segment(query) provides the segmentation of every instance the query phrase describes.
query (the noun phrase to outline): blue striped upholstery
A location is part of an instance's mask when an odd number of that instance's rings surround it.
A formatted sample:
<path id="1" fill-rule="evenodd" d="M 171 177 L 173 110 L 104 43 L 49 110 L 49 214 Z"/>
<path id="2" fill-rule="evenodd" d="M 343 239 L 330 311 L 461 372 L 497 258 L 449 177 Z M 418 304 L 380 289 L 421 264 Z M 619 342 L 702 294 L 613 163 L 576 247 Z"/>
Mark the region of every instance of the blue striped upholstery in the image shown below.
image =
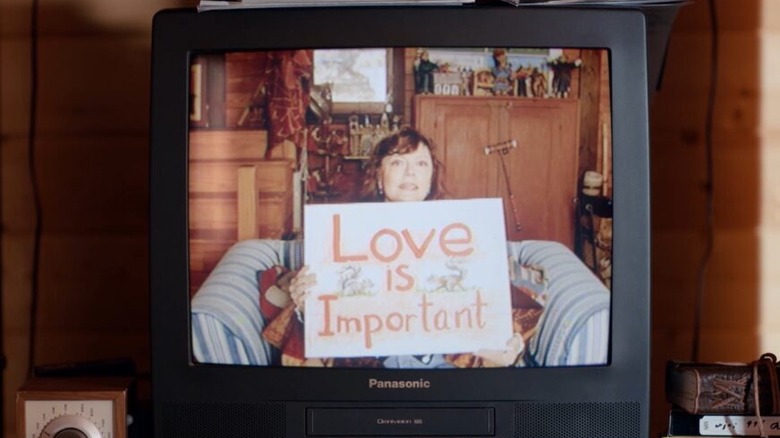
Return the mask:
<path id="1" fill-rule="evenodd" d="M 534 336 L 528 346 L 533 363 L 528 365 L 547 366 L 584 365 L 603 364 L 607 361 L 609 334 L 610 293 L 601 281 L 566 247 L 558 242 L 542 241 L 508 242 L 508 253 L 521 263 L 542 266 L 549 281 L 548 289 L 549 293 L 548 300 Z"/>
<path id="2" fill-rule="evenodd" d="M 235 244 L 224 256 L 193 298 L 191 304 L 193 351 L 195 360 L 201 363 L 243 364 L 260 365 L 272 363 L 276 351 L 263 341 L 260 334 L 264 327 L 264 322 L 260 314 L 257 271 L 267 269 L 274 265 L 282 265 L 294 270 L 301 266 L 301 241 L 247 240 Z M 609 291 L 581 261 L 565 246 L 557 242 L 541 241 L 508 242 L 508 254 L 523 264 L 541 265 L 549 279 L 548 300 L 534 336 L 528 347 L 531 354 L 529 366 L 552 366 L 585 365 L 606 363 L 608 351 L 609 305 Z"/>
<path id="3" fill-rule="evenodd" d="M 275 350 L 261 339 L 260 334 L 264 327 L 264 322 L 260 314 L 257 271 L 267 269 L 275 265 L 284 265 L 296 270 L 301 264 L 300 250 L 302 245 L 292 242 L 277 240 L 246 240 L 236 244 L 228 250 L 191 301 L 193 351 L 196 361 L 203 363 L 250 364 L 261 365 L 271 363 Z"/>

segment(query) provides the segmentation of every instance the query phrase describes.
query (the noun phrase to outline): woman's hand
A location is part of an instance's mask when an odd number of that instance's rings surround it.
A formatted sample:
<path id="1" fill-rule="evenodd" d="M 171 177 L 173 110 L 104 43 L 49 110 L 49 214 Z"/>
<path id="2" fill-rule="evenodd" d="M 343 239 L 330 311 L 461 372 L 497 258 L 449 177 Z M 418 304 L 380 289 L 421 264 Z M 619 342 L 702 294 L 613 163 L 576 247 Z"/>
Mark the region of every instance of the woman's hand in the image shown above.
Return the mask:
<path id="1" fill-rule="evenodd" d="M 507 367 L 514 365 L 525 348 L 525 342 L 523 338 L 520 334 L 515 333 L 507 342 L 507 349 L 503 350 L 481 350 L 475 353 L 478 356 L 498 366 Z"/>
<path id="2" fill-rule="evenodd" d="M 309 290 L 316 284 L 316 274 L 308 272 L 308 266 L 303 266 L 293 277 L 290 282 L 289 288 L 291 297 L 298 311 L 303 315 L 305 300 L 309 294 Z"/>

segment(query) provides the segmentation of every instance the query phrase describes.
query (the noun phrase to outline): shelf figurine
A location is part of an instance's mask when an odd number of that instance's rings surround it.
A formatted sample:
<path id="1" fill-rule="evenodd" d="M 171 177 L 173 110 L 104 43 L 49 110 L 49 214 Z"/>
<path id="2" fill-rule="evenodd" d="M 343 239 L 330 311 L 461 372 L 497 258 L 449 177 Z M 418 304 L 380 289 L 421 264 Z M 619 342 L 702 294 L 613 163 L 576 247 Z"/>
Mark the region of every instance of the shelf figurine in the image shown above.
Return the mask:
<path id="1" fill-rule="evenodd" d="M 514 86 L 515 74 L 510 63 L 508 62 L 506 49 L 494 49 L 493 54 L 494 68 L 493 66 L 492 72 L 494 77 L 493 88 L 494 95 L 511 95 L 514 91 Z"/>
<path id="2" fill-rule="evenodd" d="M 570 91 L 572 79 L 572 74 L 573 70 L 580 67 L 583 62 L 579 59 L 570 62 L 563 54 L 557 58 L 552 59 L 547 63 L 550 67 L 553 73 L 552 84 L 552 93 L 555 97 L 562 98 L 568 97 Z"/>
<path id="3" fill-rule="evenodd" d="M 433 73 L 439 70 L 439 66 L 429 59 L 429 54 L 427 50 L 418 50 L 416 58 L 414 62 L 414 68 L 415 90 L 417 94 L 433 94 L 434 88 Z"/>

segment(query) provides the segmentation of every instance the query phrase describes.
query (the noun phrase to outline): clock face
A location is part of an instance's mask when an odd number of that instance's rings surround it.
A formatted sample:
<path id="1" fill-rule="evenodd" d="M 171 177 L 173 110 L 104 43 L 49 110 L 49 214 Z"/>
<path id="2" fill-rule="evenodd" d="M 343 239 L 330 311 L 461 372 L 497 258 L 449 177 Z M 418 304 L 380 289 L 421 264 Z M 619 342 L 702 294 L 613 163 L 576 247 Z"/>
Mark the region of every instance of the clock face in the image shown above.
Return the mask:
<path id="1" fill-rule="evenodd" d="M 127 394 L 132 386 L 133 379 L 129 377 L 74 377 L 70 378 L 31 378 L 17 392 L 16 406 L 17 433 L 20 438 L 126 438 L 128 430 Z"/>
<path id="2" fill-rule="evenodd" d="M 25 416 L 24 420 L 25 428 L 23 438 L 56 437 L 60 432 L 67 430 L 72 433 L 66 436 L 77 436 L 87 438 L 114 438 L 114 423 L 113 418 L 114 404 L 113 400 L 27 400 L 24 402 Z"/>

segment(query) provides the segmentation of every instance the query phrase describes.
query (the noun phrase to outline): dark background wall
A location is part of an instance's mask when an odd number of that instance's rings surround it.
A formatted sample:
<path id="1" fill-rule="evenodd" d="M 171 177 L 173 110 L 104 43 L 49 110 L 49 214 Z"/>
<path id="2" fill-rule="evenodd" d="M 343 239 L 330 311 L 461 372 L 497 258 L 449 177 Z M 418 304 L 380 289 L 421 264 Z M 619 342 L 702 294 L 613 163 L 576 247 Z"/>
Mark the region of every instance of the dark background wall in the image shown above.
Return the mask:
<path id="1" fill-rule="evenodd" d="M 719 83 L 712 135 L 715 183 L 713 214 L 707 214 L 707 108 L 711 36 L 707 1 L 698 0 L 681 10 L 673 31 L 664 81 L 651 109 L 653 212 L 653 436 L 663 431 L 666 413 L 662 390 L 664 361 L 690 358 L 694 308 L 702 255 L 705 251 L 710 220 L 714 231 L 713 252 L 705 273 L 707 292 L 703 310 L 700 360 L 748 361 L 780 344 L 780 324 L 769 319 L 772 302 L 777 308 L 780 277 L 764 268 L 779 260 L 773 244 L 780 222 L 779 179 L 770 172 L 778 162 L 777 142 L 770 134 L 778 132 L 780 85 L 769 76 L 778 63 L 767 55 L 780 48 L 780 8 L 770 0 L 716 0 L 720 19 Z M 38 25 L 37 125 L 33 150 L 42 217 L 38 282 L 39 294 L 35 363 L 42 364 L 125 356 L 133 358 L 143 374 L 149 371 L 148 252 L 148 132 L 151 22 L 154 12 L 164 7 L 195 6 L 194 0 L 156 0 L 141 2 L 65 0 L 41 4 Z M 29 116 L 31 107 L 30 4 L 19 0 L 4 0 L 0 7 L 0 126 L 2 130 L 2 345 L 9 362 L 4 372 L 3 411 L 5 436 L 14 437 L 14 396 L 27 374 L 35 212 L 30 169 Z"/>

